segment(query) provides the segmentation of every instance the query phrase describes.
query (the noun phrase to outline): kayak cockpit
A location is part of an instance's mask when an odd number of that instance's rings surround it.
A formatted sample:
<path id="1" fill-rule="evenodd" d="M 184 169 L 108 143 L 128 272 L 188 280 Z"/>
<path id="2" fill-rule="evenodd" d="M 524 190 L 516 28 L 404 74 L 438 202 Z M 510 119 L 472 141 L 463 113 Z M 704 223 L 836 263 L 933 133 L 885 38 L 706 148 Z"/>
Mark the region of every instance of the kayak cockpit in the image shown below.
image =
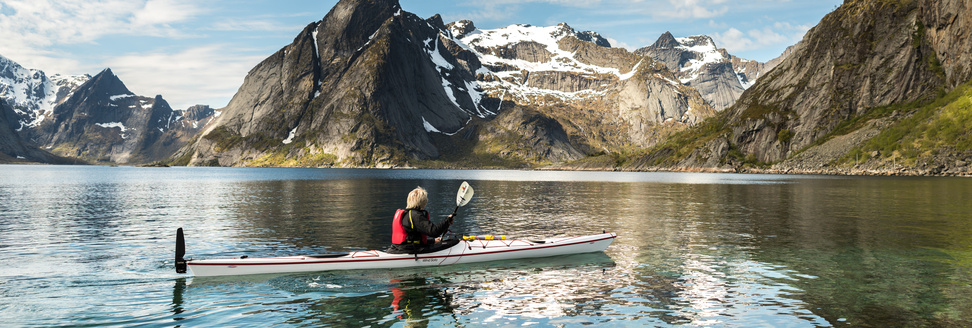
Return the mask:
<path id="1" fill-rule="evenodd" d="M 351 255 L 351 253 L 327 253 L 325 254 L 319 254 L 303 255 L 304 257 L 313 258 L 330 258 L 343 257 Z"/>

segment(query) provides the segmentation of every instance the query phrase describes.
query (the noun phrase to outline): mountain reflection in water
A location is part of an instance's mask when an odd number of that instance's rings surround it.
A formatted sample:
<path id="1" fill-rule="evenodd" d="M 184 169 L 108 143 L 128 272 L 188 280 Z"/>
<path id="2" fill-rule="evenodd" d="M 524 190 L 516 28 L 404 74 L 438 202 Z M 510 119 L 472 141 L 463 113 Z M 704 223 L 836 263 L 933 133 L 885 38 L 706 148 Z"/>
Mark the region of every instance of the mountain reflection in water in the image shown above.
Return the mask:
<path id="1" fill-rule="evenodd" d="M 104 167 L 3 165 L 0 171 L 0 315 L 8 326 L 240 326 L 255 323 L 282 326 L 647 326 L 687 325 L 725 327 L 776 326 L 972 326 L 972 203 L 972 180 L 959 178 L 896 178 L 665 173 L 444 170 L 392 170 Z M 505 235 L 525 239 L 612 232 L 619 236 L 605 253 L 420 269 L 373 270 L 224 278 L 199 278 L 173 273 L 172 256 L 175 228 L 185 227 L 188 256 L 196 258 L 291 255 L 385 248 L 390 240 L 390 219 L 396 208 L 404 207 L 406 193 L 417 185 L 428 189 L 433 221 L 443 220 L 455 207 L 455 191 L 464 179 L 476 189 L 474 200 L 460 210 L 452 233 Z"/>

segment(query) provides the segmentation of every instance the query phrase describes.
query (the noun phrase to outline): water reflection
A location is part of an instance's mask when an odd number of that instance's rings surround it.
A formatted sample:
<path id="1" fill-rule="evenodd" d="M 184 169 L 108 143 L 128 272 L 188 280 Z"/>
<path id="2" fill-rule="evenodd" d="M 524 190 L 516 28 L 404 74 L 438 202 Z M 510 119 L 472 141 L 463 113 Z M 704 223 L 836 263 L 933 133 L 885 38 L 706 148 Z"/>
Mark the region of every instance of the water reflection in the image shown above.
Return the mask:
<path id="1" fill-rule="evenodd" d="M 173 290 L 172 300 L 171 307 L 171 311 L 173 315 L 173 320 L 178 321 L 183 320 L 182 314 L 185 312 L 184 306 L 183 295 L 187 286 L 186 282 L 186 278 L 179 278 L 175 280 L 175 284 Z"/>
<path id="2" fill-rule="evenodd" d="M 614 262 L 603 253 L 597 253 L 529 260 L 495 262 L 473 265 L 382 271 L 373 270 L 286 275 L 266 279 L 269 286 L 292 293 L 309 302 L 308 311 L 291 322 L 300 325 L 351 326 L 371 326 L 386 327 L 400 323 L 410 327 L 476 324 L 497 324 L 526 317 L 537 322 L 554 323 L 591 322 L 588 317 L 595 315 L 613 301 L 602 297 L 616 287 L 619 281 L 612 278 L 609 272 L 614 268 Z M 197 278 L 192 284 L 221 284 L 246 278 Z M 583 319 L 568 319 L 564 317 L 579 317 Z"/>
<path id="3" fill-rule="evenodd" d="M 969 326 L 972 310 L 972 206 L 967 200 L 972 184 L 968 179 L 866 178 L 558 172 L 345 170 L 202 168 L 149 169 L 93 167 L 16 167 L 16 177 L 5 166 L 0 174 L 0 312 L 10 325 L 152 325 L 237 326 L 255 322 L 289 326 L 378 326 L 534 325 L 731 326 Z M 613 231 L 620 235 L 606 253 L 534 261 L 402 271 L 328 273 L 229 280 L 181 279 L 172 272 L 172 240 L 176 227 L 185 227 L 189 256 L 199 258 L 250 255 L 269 256 L 385 247 L 390 239 L 391 213 L 404 206 L 406 193 L 419 184 L 429 190 L 433 220 L 442 220 L 455 206 L 456 187 L 467 179 L 477 191 L 472 203 L 460 209 L 454 234 L 498 234 L 527 239 Z"/>
<path id="4" fill-rule="evenodd" d="M 446 283 L 442 278 L 414 278 L 406 280 L 390 280 L 394 286 L 390 289 L 393 297 L 391 304 L 393 311 L 392 316 L 404 322 L 405 327 L 428 327 L 430 318 L 434 318 L 441 314 L 450 314 L 455 311 L 452 307 L 452 296 L 440 289 L 429 287 L 433 285 Z"/>

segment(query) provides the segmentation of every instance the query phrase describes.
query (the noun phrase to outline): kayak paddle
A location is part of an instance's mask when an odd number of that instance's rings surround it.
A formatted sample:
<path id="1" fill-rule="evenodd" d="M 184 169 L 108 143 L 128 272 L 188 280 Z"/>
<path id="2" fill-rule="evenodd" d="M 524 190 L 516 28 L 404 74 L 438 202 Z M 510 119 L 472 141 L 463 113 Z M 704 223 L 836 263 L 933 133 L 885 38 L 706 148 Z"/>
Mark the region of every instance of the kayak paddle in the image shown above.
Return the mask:
<path id="1" fill-rule="evenodd" d="M 473 188 L 467 183 L 469 182 L 463 181 L 457 193 L 456 204 L 456 208 L 452 214 L 455 215 L 459 207 L 466 205 L 471 199 L 474 193 Z"/>

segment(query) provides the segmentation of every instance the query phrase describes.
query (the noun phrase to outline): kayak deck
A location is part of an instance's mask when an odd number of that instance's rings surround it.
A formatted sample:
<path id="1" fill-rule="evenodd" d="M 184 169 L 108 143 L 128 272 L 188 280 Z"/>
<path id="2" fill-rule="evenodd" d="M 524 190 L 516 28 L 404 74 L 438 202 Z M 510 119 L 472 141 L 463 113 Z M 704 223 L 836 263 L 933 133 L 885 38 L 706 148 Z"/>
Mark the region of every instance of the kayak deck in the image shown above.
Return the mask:
<path id="1" fill-rule="evenodd" d="M 616 237 L 616 233 L 603 233 L 594 235 L 547 239 L 540 241 L 519 240 L 515 239 L 473 240 L 460 240 L 456 245 L 434 252 L 415 254 L 393 254 L 378 250 L 356 251 L 339 254 L 322 254 L 276 257 L 250 257 L 223 259 L 193 260 L 186 261 L 194 276 L 214 276 L 283 273 L 365 269 L 378 269 L 445 265 L 553 256 L 604 251 Z"/>

